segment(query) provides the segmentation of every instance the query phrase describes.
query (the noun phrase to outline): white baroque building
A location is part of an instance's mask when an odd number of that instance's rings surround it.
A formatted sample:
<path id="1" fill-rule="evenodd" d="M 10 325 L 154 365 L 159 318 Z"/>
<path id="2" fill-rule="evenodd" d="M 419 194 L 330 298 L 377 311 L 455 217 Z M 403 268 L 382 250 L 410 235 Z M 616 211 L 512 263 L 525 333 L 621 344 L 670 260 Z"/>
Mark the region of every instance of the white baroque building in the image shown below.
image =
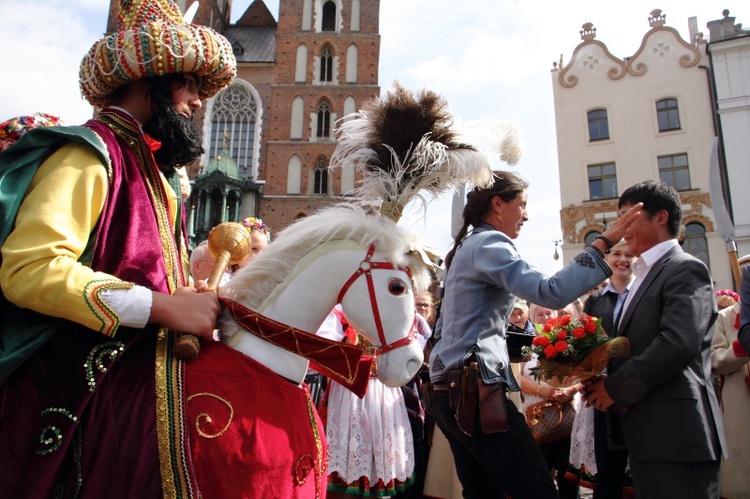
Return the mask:
<path id="1" fill-rule="evenodd" d="M 633 56 L 622 58 L 612 55 L 604 43 L 596 39 L 596 28 L 590 23 L 584 24 L 580 32 L 582 40 L 565 66 L 561 60 L 552 71 L 561 195 L 561 219 L 563 231 L 563 258 L 566 263 L 606 228 L 606 224 L 617 217 L 617 200 L 625 189 L 639 182 L 651 179 L 660 179 L 674 186 L 680 193 L 683 211 L 683 230 L 680 238 L 684 249 L 703 260 L 709 267 L 717 288 L 732 288 L 732 275 L 724 242 L 716 230 L 709 191 L 708 165 L 712 141 L 717 132 L 714 125 L 710 88 L 709 63 L 704 40 L 687 43 L 674 28 L 665 25 L 665 17 L 660 10 L 653 10 L 649 19 L 650 26 Z"/>
<path id="2" fill-rule="evenodd" d="M 708 22 L 709 34 L 708 52 L 714 77 L 716 104 L 722 147 L 723 181 L 735 227 L 735 233 L 739 256 L 750 254 L 750 197 L 747 192 L 750 185 L 750 30 L 743 30 L 740 24 L 735 24 L 735 18 L 729 16 L 729 11 L 725 10 L 723 19 Z"/>

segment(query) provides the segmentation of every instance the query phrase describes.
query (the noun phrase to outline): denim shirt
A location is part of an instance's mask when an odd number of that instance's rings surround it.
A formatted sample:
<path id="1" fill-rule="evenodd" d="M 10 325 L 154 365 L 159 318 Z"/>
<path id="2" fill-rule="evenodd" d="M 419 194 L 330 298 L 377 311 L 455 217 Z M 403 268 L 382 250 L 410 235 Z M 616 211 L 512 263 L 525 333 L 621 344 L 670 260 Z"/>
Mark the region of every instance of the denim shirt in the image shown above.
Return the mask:
<path id="1" fill-rule="evenodd" d="M 511 371 L 505 336 L 505 332 L 516 296 L 535 304 L 554 309 L 561 309 L 610 276 L 612 272 L 597 248 L 587 247 L 565 267 L 552 276 L 548 276 L 531 266 L 520 257 L 511 239 L 484 222 L 474 229 L 457 250 L 445 279 L 445 288 L 436 335 L 439 339 L 431 353 L 430 377 L 432 382 L 440 383 L 446 380 L 449 371 L 458 369 L 471 354 L 477 355 L 481 379 L 487 384 L 506 383 L 511 390 L 516 391 L 520 389 Z"/>

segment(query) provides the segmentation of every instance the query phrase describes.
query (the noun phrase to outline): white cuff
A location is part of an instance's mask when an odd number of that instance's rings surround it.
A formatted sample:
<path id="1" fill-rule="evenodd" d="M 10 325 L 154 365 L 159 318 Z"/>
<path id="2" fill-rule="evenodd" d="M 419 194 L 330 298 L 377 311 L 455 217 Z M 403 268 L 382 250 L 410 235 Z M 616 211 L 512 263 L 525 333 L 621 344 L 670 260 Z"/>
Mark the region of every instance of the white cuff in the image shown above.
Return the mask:
<path id="1" fill-rule="evenodd" d="M 114 289 L 106 290 L 101 293 L 101 297 L 106 303 L 119 317 L 121 326 L 136 328 L 144 328 L 148 322 L 150 315 L 153 297 L 152 291 L 145 287 L 137 285 L 129 289 Z"/>

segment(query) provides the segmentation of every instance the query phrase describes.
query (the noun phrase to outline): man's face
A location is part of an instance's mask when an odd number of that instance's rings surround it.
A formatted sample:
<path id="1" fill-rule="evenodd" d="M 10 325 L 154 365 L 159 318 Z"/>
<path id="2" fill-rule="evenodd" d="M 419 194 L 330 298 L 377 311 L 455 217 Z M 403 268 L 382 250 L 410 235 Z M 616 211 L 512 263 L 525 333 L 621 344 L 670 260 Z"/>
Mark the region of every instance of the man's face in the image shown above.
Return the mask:
<path id="1" fill-rule="evenodd" d="M 152 115 L 150 120 L 143 127 L 144 131 L 154 139 L 162 143 L 161 147 L 154 152 L 154 157 L 161 170 L 166 174 L 171 173 L 175 167 L 189 164 L 200 156 L 203 152 L 201 132 L 192 120 L 193 113 L 201 107 L 201 102 L 198 97 L 199 81 L 196 76 L 190 74 L 176 75 L 170 80 L 155 80 L 151 85 L 151 97 Z M 184 78 L 184 83 L 180 77 Z"/>
<path id="2" fill-rule="evenodd" d="M 202 105 L 198 92 L 200 87 L 200 83 L 198 77 L 192 74 L 184 74 L 185 84 L 181 86 L 173 84 L 172 91 L 172 99 L 174 108 L 177 113 L 183 115 L 186 119 L 191 120 L 195 111 L 201 109 Z"/>
<path id="3" fill-rule="evenodd" d="M 510 322 L 515 325 L 521 328 L 525 327 L 528 317 L 528 313 L 522 309 L 515 306 L 511 313 L 510 318 Z"/>
<path id="4" fill-rule="evenodd" d="M 642 253 L 653 247 L 661 241 L 659 237 L 659 228 L 661 219 L 665 216 L 665 212 L 656 213 L 652 216 L 645 210 L 642 209 L 636 219 L 625 233 L 624 238 L 627 244 L 628 252 L 634 257 L 640 257 Z M 619 211 L 620 217 L 629 210 L 633 205 L 627 204 L 621 207 Z"/>
<path id="5" fill-rule="evenodd" d="M 199 259 L 194 262 L 192 273 L 193 279 L 194 281 L 203 280 L 207 280 L 212 272 L 214 264 L 214 260 L 206 259 Z"/>

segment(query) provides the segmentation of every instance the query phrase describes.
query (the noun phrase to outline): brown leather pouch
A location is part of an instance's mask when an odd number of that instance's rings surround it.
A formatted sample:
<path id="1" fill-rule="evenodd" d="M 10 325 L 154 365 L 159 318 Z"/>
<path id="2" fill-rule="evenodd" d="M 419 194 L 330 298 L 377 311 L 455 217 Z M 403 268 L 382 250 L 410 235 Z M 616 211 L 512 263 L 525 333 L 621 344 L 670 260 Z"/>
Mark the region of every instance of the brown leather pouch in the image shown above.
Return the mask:
<path id="1" fill-rule="evenodd" d="M 480 378 L 478 382 L 479 406 L 481 428 L 483 433 L 498 433 L 508 431 L 508 424 L 506 406 L 505 386 L 501 384 L 486 385 Z"/>
<path id="2" fill-rule="evenodd" d="M 471 362 L 462 368 L 461 373 L 460 395 L 455 417 L 460 430 L 468 436 L 472 436 L 476 417 L 476 413 L 478 405 L 478 366 L 477 362 Z"/>

